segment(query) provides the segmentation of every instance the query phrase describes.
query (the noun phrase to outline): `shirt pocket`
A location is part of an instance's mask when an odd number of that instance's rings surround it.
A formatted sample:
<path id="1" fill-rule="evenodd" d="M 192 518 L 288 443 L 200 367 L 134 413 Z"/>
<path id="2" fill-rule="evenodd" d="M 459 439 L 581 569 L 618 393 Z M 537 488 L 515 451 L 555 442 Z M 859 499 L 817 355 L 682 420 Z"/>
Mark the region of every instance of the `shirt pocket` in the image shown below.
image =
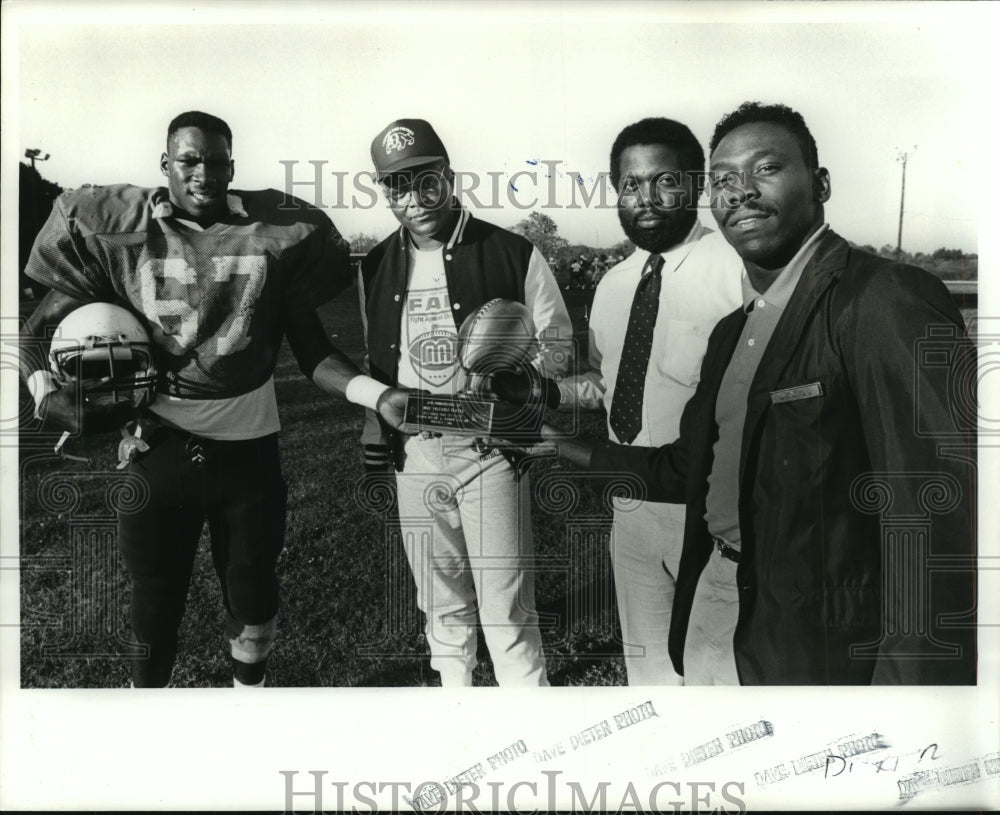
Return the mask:
<path id="1" fill-rule="evenodd" d="M 844 423 L 857 414 L 852 392 L 846 385 L 842 370 L 826 369 L 818 372 L 806 371 L 775 385 L 766 395 L 768 409 L 776 427 L 778 438 L 788 440 L 791 434 L 805 434 L 806 445 L 802 452 L 805 456 L 815 450 L 815 435 L 835 437 L 844 432 Z"/>
<path id="2" fill-rule="evenodd" d="M 712 326 L 696 322 L 668 319 L 663 326 L 654 345 L 652 356 L 658 373 L 686 387 L 695 387 L 700 379 L 700 370 Z"/>

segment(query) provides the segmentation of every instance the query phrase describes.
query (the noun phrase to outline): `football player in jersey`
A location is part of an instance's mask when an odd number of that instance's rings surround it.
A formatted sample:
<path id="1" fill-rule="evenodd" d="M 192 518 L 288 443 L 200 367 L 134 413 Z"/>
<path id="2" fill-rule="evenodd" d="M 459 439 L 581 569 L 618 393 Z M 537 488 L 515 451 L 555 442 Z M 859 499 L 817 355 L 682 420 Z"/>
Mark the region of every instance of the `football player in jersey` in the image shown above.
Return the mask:
<path id="1" fill-rule="evenodd" d="M 400 425 L 406 393 L 371 380 L 328 341 L 315 309 L 351 283 L 349 249 L 326 214 L 276 190 L 237 192 L 229 189 L 234 174 L 231 128 L 215 116 L 193 110 L 171 121 L 160 165 L 167 186 L 150 189 L 127 185 L 82 188 L 61 194 L 33 247 L 26 274 L 51 289 L 26 323 L 25 334 L 37 346 L 65 316 L 87 303 L 103 302 L 121 305 L 144 320 L 156 351 L 157 394 L 147 409 L 136 412 L 132 399 L 110 403 L 89 395 L 89 383 L 63 376 L 61 388 L 44 361 L 25 353 L 22 363 L 38 416 L 49 426 L 73 433 L 100 432 L 128 424 L 133 441 L 125 455 L 132 473 L 145 480 L 150 498 L 139 510 L 118 516 L 118 540 L 132 584 L 131 617 L 136 639 L 147 647 L 149 655 L 131 662 L 135 687 L 163 687 L 169 683 L 197 545 L 207 518 L 213 559 L 222 589 L 236 687 L 263 685 L 267 657 L 273 649 L 279 593 L 275 566 L 284 538 L 286 495 L 277 442 L 279 422 L 272 374 L 282 337 L 286 336 L 302 371 L 324 390 L 375 410 L 388 426 Z"/>
<path id="2" fill-rule="evenodd" d="M 383 383 L 452 395 L 460 378 L 456 351 L 459 325 L 495 297 L 520 302 L 530 311 L 539 348 L 536 362 L 549 376 L 563 373 L 569 364 L 573 329 L 557 284 L 540 251 L 522 237 L 473 217 L 454 197 L 454 177 L 445 147 L 429 123 L 416 118 L 392 122 L 374 140 L 370 149 L 377 177 L 401 227 L 372 250 L 362 262 L 362 311 L 366 321 L 368 355 L 372 377 Z M 471 686 L 477 653 L 477 610 L 499 685 L 548 685 L 529 565 L 533 554 L 528 483 L 501 453 L 457 434 L 400 436 L 389 424 L 370 415 L 364 436 L 366 460 L 372 466 L 380 453 L 395 464 L 398 505 L 404 548 L 416 583 L 417 603 L 427 616 L 426 629 L 433 669 L 439 671 L 443 686 Z"/>

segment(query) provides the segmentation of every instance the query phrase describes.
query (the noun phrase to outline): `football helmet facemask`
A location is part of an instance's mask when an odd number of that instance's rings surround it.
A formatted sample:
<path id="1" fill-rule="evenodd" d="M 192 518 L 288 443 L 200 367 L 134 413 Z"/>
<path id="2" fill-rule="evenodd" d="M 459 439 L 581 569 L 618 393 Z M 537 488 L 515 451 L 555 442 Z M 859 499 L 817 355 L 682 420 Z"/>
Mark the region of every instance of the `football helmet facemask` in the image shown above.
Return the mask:
<path id="1" fill-rule="evenodd" d="M 110 404 L 127 399 L 136 408 L 151 404 L 156 392 L 156 371 L 149 334 L 137 317 L 124 308 L 108 303 L 91 303 L 74 310 L 61 321 L 52 340 L 49 354 L 50 366 L 61 387 L 80 381 L 86 401 L 96 404 Z"/>

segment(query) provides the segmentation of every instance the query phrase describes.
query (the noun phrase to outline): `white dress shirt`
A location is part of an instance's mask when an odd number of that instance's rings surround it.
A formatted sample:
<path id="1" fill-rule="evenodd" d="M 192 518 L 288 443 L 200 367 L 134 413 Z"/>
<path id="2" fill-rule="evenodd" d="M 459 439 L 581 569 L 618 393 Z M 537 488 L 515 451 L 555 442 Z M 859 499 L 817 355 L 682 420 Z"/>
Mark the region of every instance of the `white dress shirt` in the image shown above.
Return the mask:
<path id="1" fill-rule="evenodd" d="M 679 433 L 680 414 L 700 379 L 700 368 L 710 334 L 717 322 L 742 304 L 741 279 L 743 263 L 719 232 L 696 221 L 685 240 L 661 254 L 664 259 L 659 307 L 644 390 L 642 427 L 632 446 L 654 447 L 674 441 Z M 633 299 L 648 253 L 638 248 L 633 254 L 607 272 L 596 289 L 589 322 L 589 372 L 563 380 L 559 385 L 562 408 L 595 409 L 603 405 L 609 415 Z M 618 441 L 609 425 L 610 440 Z"/>

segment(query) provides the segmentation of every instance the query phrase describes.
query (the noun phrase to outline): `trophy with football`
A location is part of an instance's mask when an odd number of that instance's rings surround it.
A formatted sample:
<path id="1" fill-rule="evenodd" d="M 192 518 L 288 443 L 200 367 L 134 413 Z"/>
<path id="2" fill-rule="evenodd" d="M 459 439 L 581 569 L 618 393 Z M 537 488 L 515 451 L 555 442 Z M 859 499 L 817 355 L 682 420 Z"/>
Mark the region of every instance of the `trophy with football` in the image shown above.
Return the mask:
<path id="1" fill-rule="evenodd" d="M 404 430 L 411 432 L 423 431 L 473 437 L 477 439 L 477 447 L 484 447 L 481 439 L 493 436 L 511 440 L 536 438 L 543 416 L 538 404 L 515 405 L 500 401 L 491 391 L 490 380 L 495 374 L 515 372 L 526 374 L 534 381 L 542 378 L 530 362 L 538 351 L 531 311 L 524 304 L 508 299 L 496 298 L 487 302 L 465 319 L 459 329 L 456 354 L 459 367 L 454 395 L 415 393 L 408 397 Z"/>

